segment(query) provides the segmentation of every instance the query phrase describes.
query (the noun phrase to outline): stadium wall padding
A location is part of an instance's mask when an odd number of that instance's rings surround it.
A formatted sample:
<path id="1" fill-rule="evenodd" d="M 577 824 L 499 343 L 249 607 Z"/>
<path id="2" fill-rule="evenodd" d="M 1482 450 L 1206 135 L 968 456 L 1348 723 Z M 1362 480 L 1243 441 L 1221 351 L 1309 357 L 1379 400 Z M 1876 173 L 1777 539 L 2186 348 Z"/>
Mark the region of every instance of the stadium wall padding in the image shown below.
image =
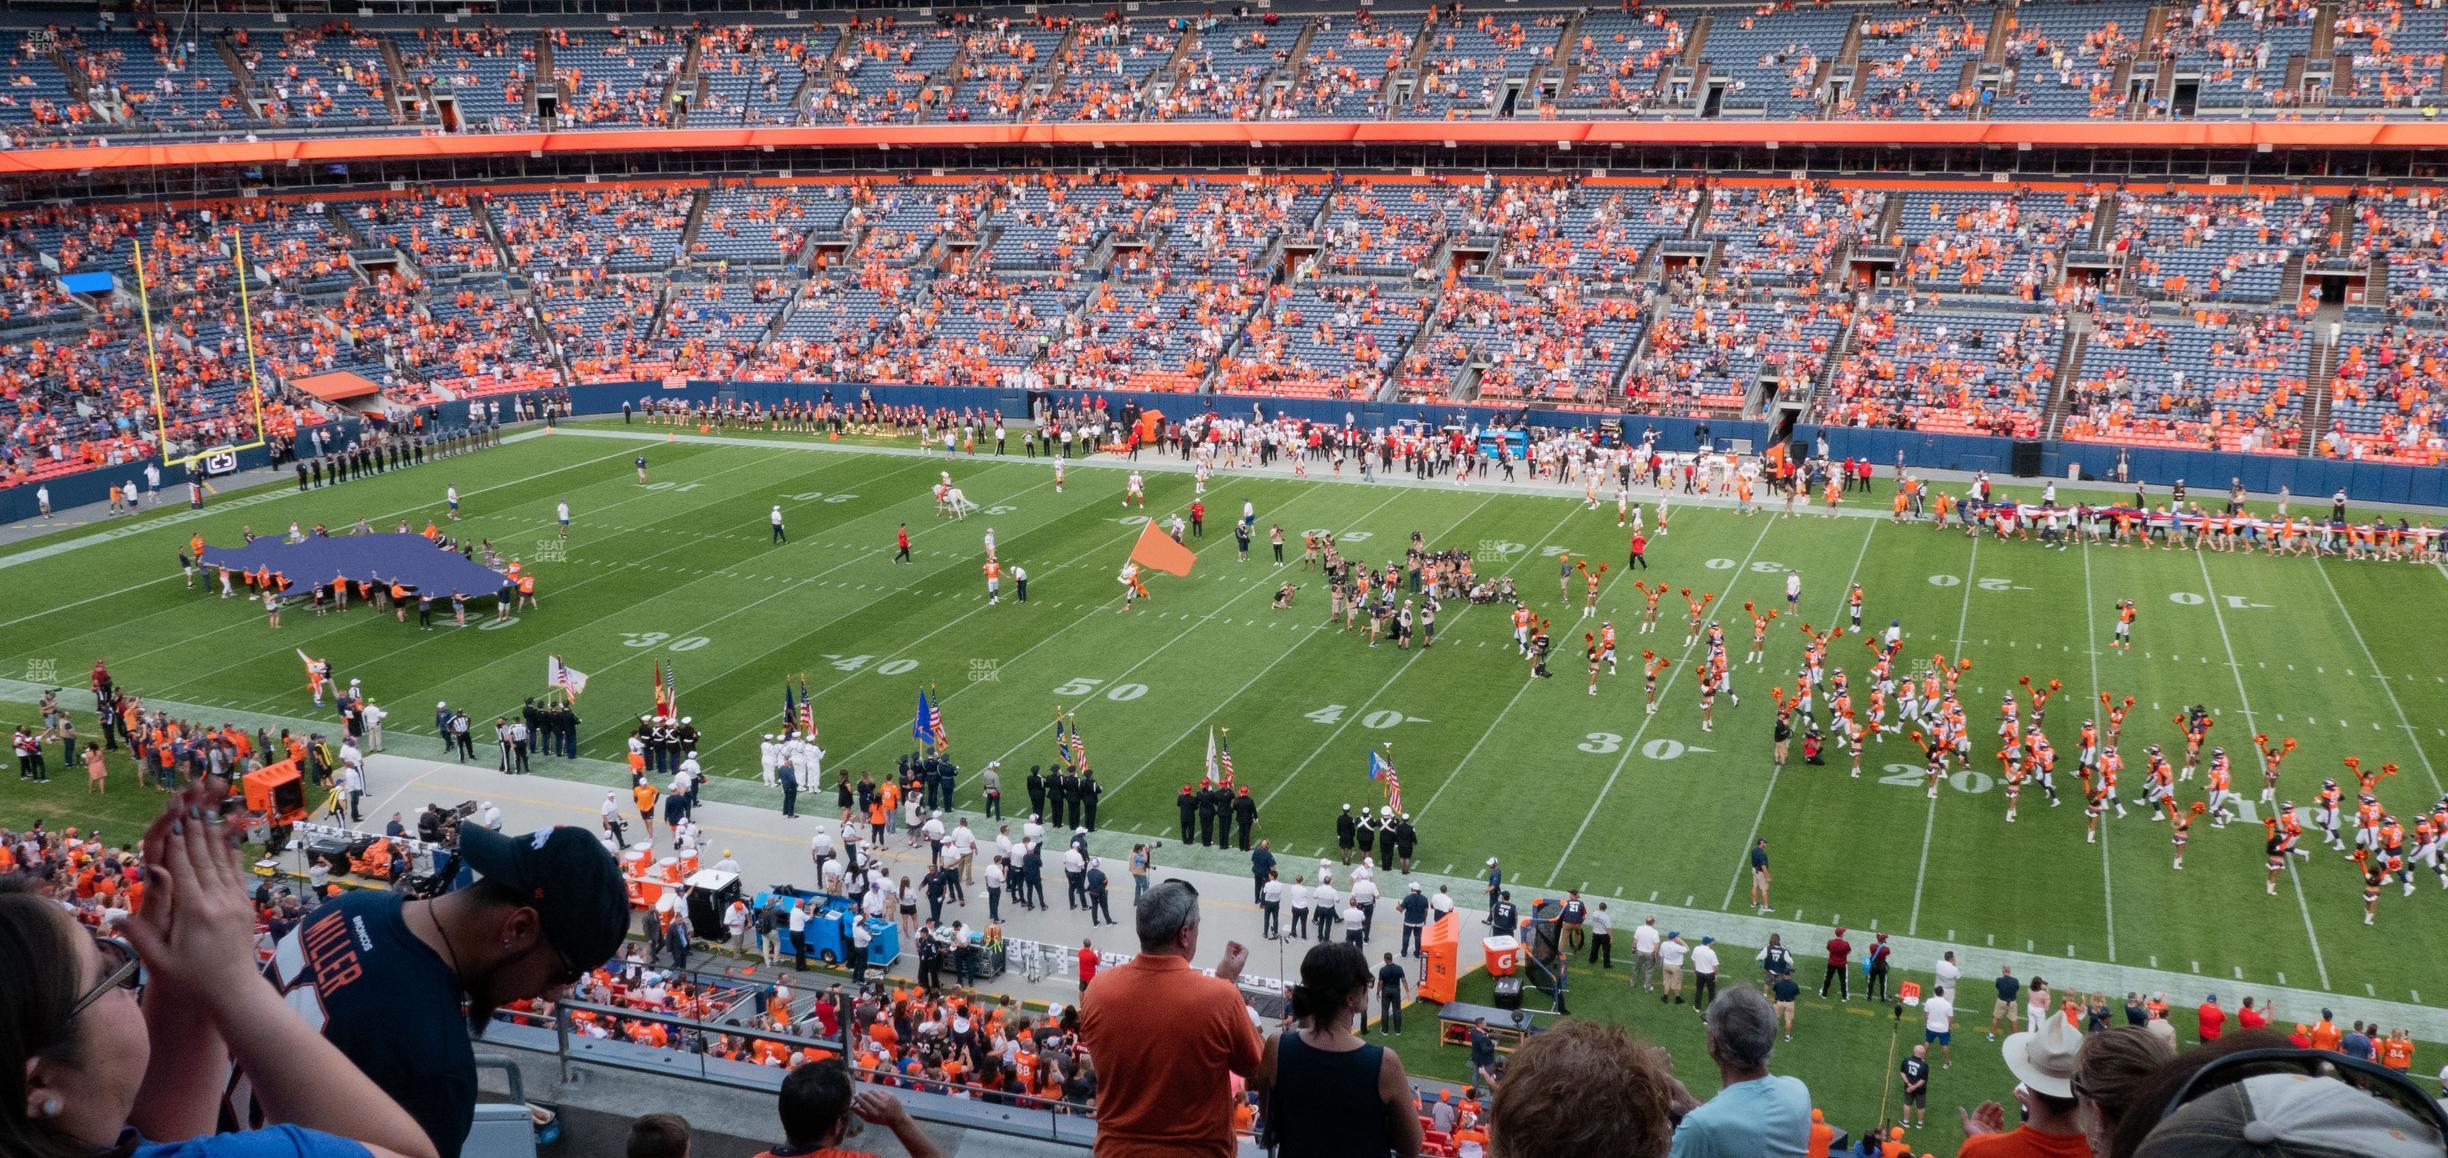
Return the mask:
<path id="1" fill-rule="evenodd" d="M 2062 479 L 2077 465 L 2086 481 L 2112 480 L 2121 453 L 2126 456 L 2128 478 L 2163 488 L 2181 479 L 2198 494 L 2223 489 L 2233 477 L 2257 494 L 2285 487 L 2298 497 L 2325 497 L 2342 488 L 2354 500 L 2448 507 L 2448 468 L 2166 448 L 2052 441 L 2043 443 L 2043 476 Z M 747 404 L 816 399 L 829 389 L 837 402 L 853 402 L 865 389 L 880 403 L 938 408 L 989 407 L 1013 420 L 1027 417 L 1027 391 L 1004 388 L 836 383 L 718 382 L 693 379 L 677 390 L 658 382 L 619 382 L 577 386 L 570 393 L 578 414 L 617 413 L 623 403 L 649 398 L 704 402 L 725 395 Z M 1433 424 L 1517 419 L 1521 408 L 1478 405 L 1437 405 L 1241 395 L 1059 390 L 1046 392 L 1061 399 L 1092 395 L 1116 406 L 1128 400 L 1173 416 L 1208 410 L 1245 417 L 1255 403 L 1267 414 L 1340 424 L 1347 415 L 1367 427 L 1413 421 Z M 1867 458 L 1883 471 L 1892 470 L 1899 458 L 1916 468 L 1987 472 L 2010 478 L 2014 441 L 2009 438 L 1803 424 L 1795 437 L 1812 441 L 1824 433 L 1835 456 Z M 1702 426 L 1712 441 L 1746 439 L 1755 450 L 1765 447 L 1772 428 L 1766 422 L 1643 415 L 1636 412 L 1539 411 L 1529 421 L 1551 427 L 1593 427 L 1603 421 L 1621 421 L 1629 437 L 1654 428 L 1668 450 L 1689 450 Z"/>
<path id="2" fill-rule="evenodd" d="M 2163 488 L 2181 479 L 2200 494 L 2223 489 L 2234 477 L 2255 493 L 2273 493 L 2283 486 L 2298 497 L 2321 498 L 2343 489 L 2352 500 L 2448 507 L 2448 468 L 2061 441 L 2044 443 L 2043 476 L 2060 479 L 2077 466 L 2086 480 L 2111 480 L 2121 453 L 2126 459 L 2129 478 Z M 1027 417 L 1027 391 L 998 388 L 690 380 L 677 390 L 655 381 L 600 382 L 567 389 L 577 415 L 607 415 L 647 398 L 706 402 L 724 394 L 742 402 L 767 404 L 819 397 L 829 388 L 838 402 L 855 401 L 863 388 L 884 404 L 954 408 L 987 406 L 1014 420 Z M 1116 405 L 1128 400 L 1173 416 L 1213 407 L 1219 414 L 1246 415 L 1255 403 L 1268 414 L 1340 424 L 1347 415 L 1369 427 L 1404 422 L 1472 424 L 1519 417 L 1519 408 L 1167 393 L 1052 391 L 1059 398 L 1091 393 Z M 1813 441 L 1824 432 L 1833 455 L 1866 458 L 1886 472 L 1899 460 L 1923 469 L 1984 470 L 2002 478 L 2010 475 L 2014 441 L 2007 438 L 1802 425 L 1795 437 Z M 1690 450 L 1702 426 L 1711 440 L 1746 439 L 1755 450 L 1765 446 L 1771 427 L 1763 422 L 1642 415 L 1634 412 L 1557 412 L 1535 414 L 1538 425 L 1585 428 L 1616 419 L 1633 438 L 1652 428 L 1669 450 Z M 108 487 L 141 476 L 147 459 L 47 479 L 56 511 L 103 501 Z M 0 521 L 14 522 L 39 516 L 32 483 L 0 490 Z M 184 501 L 185 473 L 175 467 L 164 472 L 165 501 Z M 241 471 L 266 466 L 270 452 L 260 447 L 237 452 Z M 359 423 L 352 417 L 327 428 L 353 439 Z"/>

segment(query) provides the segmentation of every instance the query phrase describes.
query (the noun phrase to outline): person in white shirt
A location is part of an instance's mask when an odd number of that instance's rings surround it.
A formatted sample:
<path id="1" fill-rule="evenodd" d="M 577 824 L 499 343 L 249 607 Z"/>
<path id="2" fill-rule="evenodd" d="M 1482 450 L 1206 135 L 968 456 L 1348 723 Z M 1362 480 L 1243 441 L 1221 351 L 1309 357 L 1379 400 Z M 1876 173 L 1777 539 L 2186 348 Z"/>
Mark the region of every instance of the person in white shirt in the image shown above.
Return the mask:
<path id="1" fill-rule="evenodd" d="M 1589 959 L 1591 963 L 1600 963 L 1603 956 L 1603 967 L 1612 970 L 1612 917 L 1605 902 L 1600 902 L 1588 920 L 1590 938 Z"/>
<path id="2" fill-rule="evenodd" d="M 1312 919 L 1317 940 L 1322 943 L 1331 940 L 1341 898 L 1341 894 L 1332 886 L 1330 874 L 1322 872 L 1320 881 L 1313 893 Z"/>
<path id="3" fill-rule="evenodd" d="M 800 738 L 793 742 L 791 763 L 804 791 L 817 791 L 821 786 L 822 761 L 826 753 L 810 739 Z"/>
<path id="4" fill-rule="evenodd" d="M 1261 888 L 1259 894 L 1262 906 L 1263 922 L 1262 935 L 1269 940 L 1280 939 L 1281 932 L 1280 923 L 1282 908 L 1287 888 L 1271 870 L 1268 879 Z"/>
<path id="5" fill-rule="evenodd" d="M 1670 1000 L 1678 1004 L 1682 1002 L 1682 971 L 1690 949 L 1677 931 L 1670 931 L 1660 945 L 1659 953 L 1663 976 L 1663 988 L 1660 994 L 1661 1004 Z"/>
<path id="6" fill-rule="evenodd" d="M 1285 906 L 1291 917 L 1292 925 L 1288 938 L 1305 938 L 1308 933 L 1314 891 L 1305 883 L 1305 878 L 1296 876 L 1295 881 L 1285 892 Z"/>
<path id="7" fill-rule="evenodd" d="M 52 511 L 51 496 L 46 484 L 38 487 L 36 493 L 38 512 L 45 521 L 51 520 Z"/>
<path id="8" fill-rule="evenodd" d="M 743 901 L 734 899 L 724 912 L 722 921 L 731 949 L 736 952 L 744 945 L 749 918 L 747 904 Z"/>
<path id="9" fill-rule="evenodd" d="M 564 500 L 557 503 L 556 510 L 559 537 L 566 539 L 571 516 L 569 504 Z"/>
<path id="10" fill-rule="evenodd" d="M 503 824 L 503 813 L 494 802 L 486 801 L 482 805 L 482 826 L 496 832 L 501 831 Z"/>
<path id="11" fill-rule="evenodd" d="M 949 836 L 947 845 L 952 857 L 952 863 L 957 866 L 962 882 L 967 883 L 974 879 L 973 864 L 977 843 L 975 835 L 963 817 Z"/>
<path id="12" fill-rule="evenodd" d="M 732 850 L 725 849 L 713 867 L 716 871 L 732 873 L 736 875 L 742 871 L 740 863 L 735 859 Z"/>
<path id="13" fill-rule="evenodd" d="M 1939 1045 L 1945 1069 L 1951 1067 L 1951 1023 L 1954 1007 L 1948 996 L 1950 989 L 1944 985 L 1933 986 L 1931 994 L 1924 1002 L 1925 1026 L 1925 1043 Z"/>
<path id="14" fill-rule="evenodd" d="M 1690 960 L 1694 981 L 1691 1004 L 1704 1015 L 1709 1003 L 1714 1000 L 1718 990 L 1717 980 L 1720 962 L 1718 954 L 1713 946 L 1714 936 L 1703 936 L 1699 945 L 1691 949 Z"/>
<path id="15" fill-rule="evenodd" d="M 790 907 L 787 924 L 796 958 L 795 965 L 803 970 L 806 966 L 805 947 L 805 930 L 810 917 L 809 904 L 804 899 Z"/>
<path id="16" fill-rule="evenodd" d="M 1942 987 L 1951 993 L 1957 991 L 1961 973 L 1952 951 L 1947 951 L 1937 964 L 1934 973 L 1935 986 Z"/>
<path id="17" fill-rule="evenodd" d="M 779 762 L 779 754 L 782 747 L 773 734 L 764 734 L 759 749 L 761 783 L 767 787 L 777 786 L 777 770 Z"/>
<path id="18" fill-rule="evenodd" d="M 1062 866 L 1068 887 L 1066 897 L 1072 909 L 1088 907 L 1085 885 L 1086 858 L 1078 843 L 1068 844 L 1062 856 Z"/>
<path id="19" fill-rule="evenodd" d="M 828 856 L 823 861 L 820 868 L 820 876 L 826 893 L 838 895 L 841 891 L 846 871 L 845 862 L 838 856 Z"/>
<path id="20" fill-rule="evenodd" d="M 1437 893 L 1430 897 L 1431 920 L 1456 911 L 1456 906 L 1445 886 L 1440 885 Z"/>
<path id="21" fill-rule="evenodd" d="M 387 711 L 372 703 L 366 703 L 363 708 L 362 720 L 367 750 L 378 752 L 383 748 L 382 724 L 388 715 Z"/>
<path id="22" fill-rule="evenodd" d="M 1645 992 L 1657 992 L 1657 943 L 1666 939 L 1657 934 L 1657 917 L 1640 918 L 1640 928 L 1633 929 L 1633 982 Z"/>
<path id="23" fill-rule="evenodd" d="M 820 824 L 810 838 L 810 864 L 820 867 L 831 855 L 833 842 L 831 834 Z"/>
<path id="24" fill-rule="evenodd" d="M 622 817 L 619 798 L 616 793 L 608 792 L 601 807 L 601 825 L 605 833 L 615 846 L 626 847 L 626 824 Z"/>
<path id="25" fill-rule="evenodd" d="M 1042 841 L 1044 829 L 1039 815 L 1033 813 L 1024 824 L 1022 830 L 1022 839 L 1025 844 L 1032 845 L 1038 844 Z"/>
<path id="26" fill-rule="evenodd" d="M 1373 931 L 1373 918 L 1381 893 L 1373 878 L 1373 873 L 1356 872 L 1349 899 L 1352 907 L 1349 911 L 1357 913 L 1360 926 L 1360 942 L 1364 944 Z"/>

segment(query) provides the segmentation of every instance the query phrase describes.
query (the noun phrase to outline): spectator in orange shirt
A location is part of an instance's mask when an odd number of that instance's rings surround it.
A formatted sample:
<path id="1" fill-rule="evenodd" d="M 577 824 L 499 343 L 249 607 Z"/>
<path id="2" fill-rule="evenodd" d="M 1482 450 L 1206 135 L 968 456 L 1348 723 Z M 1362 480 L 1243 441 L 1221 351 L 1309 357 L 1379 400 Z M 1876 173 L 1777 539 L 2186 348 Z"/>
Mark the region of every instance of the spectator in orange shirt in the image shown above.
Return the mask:
<path id="1" fill-rule="evenodd" d="M 1257 1071 L 1261 1042 L 1234 985 L 1246 961 L 1246 948 L 1228 941 L 1211 980 L 1190 970 L 1198 949 L 1199 903 L 1195 889 L 1176 880 L 1151 888 L 1137 904 L 1136 923 L 1142 951 L 1130 963 L 1101 972 L 1081 999 L 1080 1035 L 1097 1061 L 1099 1076 L 1097 1158 L 1149 1158 L 1190 1155 L 1230 1158 L 1238 1151 L 1232 1128 L 1231 1074 L 1248 1078 Z"/>
<path id="2" fill-rule="evenodd" d="M 889 1129 L 910 1158 L 941 1158 L 941 1153 L 911 1118 L 898 1097 L 878 1089 L 856 1090 L 849 1070 L 836 1062 L 799 1065 L 783 1081 L 779 1099 L 779 1112 L 787 1143 L 762 1153 L 757 1158 L 874 1158 L 872 1152 L 843 1148 L 840 1144 L 856 1137 L 865 1123 Z"/>

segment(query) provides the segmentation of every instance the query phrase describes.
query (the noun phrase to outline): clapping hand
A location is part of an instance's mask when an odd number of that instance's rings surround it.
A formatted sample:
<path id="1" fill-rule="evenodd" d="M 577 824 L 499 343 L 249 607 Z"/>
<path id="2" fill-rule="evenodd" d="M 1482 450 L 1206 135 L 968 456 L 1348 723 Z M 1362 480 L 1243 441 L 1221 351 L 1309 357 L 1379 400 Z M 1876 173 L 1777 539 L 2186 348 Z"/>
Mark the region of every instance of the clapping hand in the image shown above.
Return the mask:
<path id="1" fill-rule="evenodd" d="M 149 826 L 142 841 L 148 886 L 140 910 L 122 926 L 149 970 L 149 985 L 172 987 L 178 993 L 204 997 L 255 972 L 254 915 L 237 849 L 237 831 L 223 821 L 220 806 L 227 792 L 223 781 L 208 777 L 174 795 L 162 814 Z"/>

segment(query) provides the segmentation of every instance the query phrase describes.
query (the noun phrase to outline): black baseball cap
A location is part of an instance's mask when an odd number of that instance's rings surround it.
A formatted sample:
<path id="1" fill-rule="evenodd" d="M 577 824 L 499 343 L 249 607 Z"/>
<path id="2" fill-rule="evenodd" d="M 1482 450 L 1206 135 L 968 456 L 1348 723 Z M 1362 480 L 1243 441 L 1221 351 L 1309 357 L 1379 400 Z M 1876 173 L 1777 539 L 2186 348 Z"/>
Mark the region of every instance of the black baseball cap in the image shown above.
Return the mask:
<path id="1" fill-rule="evenodd" d="M 626 934 L 629 912 L 626 890 L 616 862 L 597 837 L 580 828 L 557 826 L 521 836 L 506 835 L 480 826 L 461 826 L 459 850 L 465 863 L 484 879 L 517 891 L 538 912 L 545 939 L 576 968 L 591 968 L 611 958 Z"/>

